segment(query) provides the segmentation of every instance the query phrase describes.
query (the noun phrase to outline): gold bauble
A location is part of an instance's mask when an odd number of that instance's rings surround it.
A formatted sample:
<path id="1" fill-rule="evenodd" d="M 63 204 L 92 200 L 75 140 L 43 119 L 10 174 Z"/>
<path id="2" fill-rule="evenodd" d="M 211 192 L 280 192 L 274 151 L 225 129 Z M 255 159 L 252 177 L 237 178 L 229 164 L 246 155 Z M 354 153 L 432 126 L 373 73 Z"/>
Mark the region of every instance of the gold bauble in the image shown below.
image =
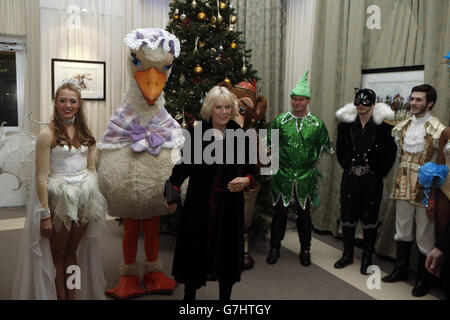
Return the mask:
<path id="1" fill-rule="evenodd" d="M 245 75 L 246 74 L 248 70 L 246 66 L 244 65 L 241 70 L 242 74 Z"/>
<path id="2" fill-rule="evenodd" d="M 231 80 L 230 79 L 226 77 L 224 80 L 225 83 L 230 84 L 231 84 Z"/>
<path id="3" fill-rule="evenodd" d="M 238 45 L 234 42 L 232 42 L 230 46 L 232 49 L 236 49 Z"/>
<path id="4" fill-rule="evenodd" d="M 200 65 L 196 64 L 198 65 L 194 68 L 194 73 L 197 75 L 199 75 L 203 73 L 203 69 Z"/>
<path id="5" fill-rule="evenodd" d="M 237 16 L 231 16 L 230 21 L 231 24 L 236 24 L 237 22 Z"/>
<path id="6" fill-rule="evenodd" d="M 205 21 L 207 18 L 207 17 L 206 13 L 202 12 L 199 12 L 197 15 L 197 19 L 201 21 Z"/>
<path id="7" fill-rule="evenodd" d="M 180 15 L 178 14 L 174 14 L 173 17 L 174 20 L 178 20 L 180 17 Z"/>
<path id="8" fill-rule="evenodd" d="M 180 125 L 182 129 L 187 129 L 190 127 L 188 125 L 184 120 L 181 125 Z"/>
<path id="9" fill-rule="evenodd" d="M 217 18 L 213 15 L 210 20 L 211 24 L 214 25 L 217 23 Z"/>
<path id="10" fill-rule="evenodd" d="M 227 8 L 227 4 L 224 2 L 220 2 L 220 8 L 221 10 L 225 10 Z"/>
<path id="11" fill-rule="evenodd" d="M 214 48 L 209 49 L 211 50 L 211 52 L 215 54 L 215 53 L 218 51 Z"/>
<path id="12" fill-rule="evenodd" d="M 221 56 L 217 56 L 216 61 L 221 62 L 222 59 Z"/>
<path id="13" fill-rule="evenodd" d="M 199 47 L 202 48 L 205 46 L 205 42 L 200 41 L 198 44 Z"/>

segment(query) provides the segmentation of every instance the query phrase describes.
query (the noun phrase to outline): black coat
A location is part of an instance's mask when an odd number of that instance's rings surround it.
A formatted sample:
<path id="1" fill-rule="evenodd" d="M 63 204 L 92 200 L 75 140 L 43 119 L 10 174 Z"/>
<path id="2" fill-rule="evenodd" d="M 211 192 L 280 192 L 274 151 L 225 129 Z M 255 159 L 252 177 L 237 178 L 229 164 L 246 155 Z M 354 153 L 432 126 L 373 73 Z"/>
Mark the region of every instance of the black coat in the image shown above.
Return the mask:
<path id="1" fill-rule="evenodd" d="M 382 178 L 386 176 L 395 162 L 397 150 L 396 144 L 391 134 L 393 126 L 383 122 L 379 125 L 374 124 L 373 129 L 369 131 L 369 143 L 366 152 L 369 166 L 376 176 Z M 358 158 L 356 153 L 360 154 L 354 144 L 354 133 L 356 129 L 356 125 L 359 120 L 358 118 L 352 122 L 340 122 L 338 125 L 338 134 L 336 146 L 336 151 L 339 163 L 344 170 L 348 170 L 352 165 L 352 160 Z"/>
<path id="2" fill-rule="evenodd" d="M 248 174 L 256 177 L 256 165 L 249 164 L 248 156 L 244 164 L 206 164 L 202 158 L 202 164 L 178 164 L 173 168 L 170 182 L 176 186 L 180 186 L 189 176 L 189 182 L 176 244 L 172 273 L 178 283 L 187 283 L 199 287 L 209 280 L 225 280 L 232 283 L 240 281 L 240 275 L 243 269 L 244 261 L 244 201 L 243 192 L 231 193 L 227 188 L 228 183 L 237 177 L 244 177 Z M 223 200 L 218 203 L 218 208 L 214 212 L 214 238 L 208 232 L 211 227 L 211 199 L 212 187 L 219 171 L 221 175 Z M 227 125 L 227 129 L 240 129 L 239 125 L 231 120 Z M 194 160 L 195 139 L 191 139 L 191 160 Z M 212 127 L 210 123 L 203 121 L 202 126 L 203 133 Z M 202 153 L 210 142 L 202 142 Z M 238 150 L 235 144 L 235 163 L 236 163 L 237 150 L 242 154 L 243 150 Z M 224 160 L 226 156 L 226 147 L 224 146 Z M 248 150 L 248 143 L 246 143 L 245 149 Z M 193 129 L 190 136 L 194 137 Z"/>
<path id="3" fill-rule="evenodd" d="M 340 197 L 341 207 L 341 221 L 353 224 L 360 218 L 362 224 L 368 227 L 377 225 L 379 208 L 382 199 L 383 187 L 383 179 L 388 173 L 395 161 L 397 149 L 394 139 L 391 134 L 392 126 L 384 122 L 377 126 L 371 117 L 364 130 L 364 136 L 359 118 L 358 116 L 354 122 L 342 122 L 338 124 L 338 134 L 336 146 L 336 151 L 339 163 L 344 170 L 341 183 Z M 356 176 L 348 170 L 353 166 L 364 166 L 368 164 L 373 173 L 360 176 Z"/>

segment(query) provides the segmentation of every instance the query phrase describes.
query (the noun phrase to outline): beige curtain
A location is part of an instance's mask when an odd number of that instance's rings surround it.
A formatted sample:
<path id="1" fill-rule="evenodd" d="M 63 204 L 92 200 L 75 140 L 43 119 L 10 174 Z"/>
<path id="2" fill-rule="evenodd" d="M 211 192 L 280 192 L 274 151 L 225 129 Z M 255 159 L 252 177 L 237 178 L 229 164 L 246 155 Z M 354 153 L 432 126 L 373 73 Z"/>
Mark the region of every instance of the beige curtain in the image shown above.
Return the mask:
<path id="1" fill-rule="evenodd" d="M 430 0 L 375 0 L 371 1 L 361 0 L 317 0 L 312 68 L 311 88 L 312 94 L 312 111 L 319 115 L 326 123 L 333 141 L 336 141 L 336 129 L 337 123 L 334 116 L 335 111 L 346 103 L 353 100 L 353 88 L 361 86 L 361 73 L 362 69 L 416 65 L 425 64 L 425 80 L 438 90 L 438 102 L 432 112 L 447 125 L 449 120 L 449 100 L 450 96 L 448 67 L 442 58 L 449 50 L 450 38 L 450 7 L 448 1 Z M 320 184 L 321 207 L 313 212 L 313 223 L 316 228 L 338 233 L 337 220 L 340 214 L 339 194 L 342 171 L 335 157 L 324 157 L 321 161 L 319 167 L 324 177 Z M 385 181 L 385 188 L 380 211 L 380 218 L 383 222 L 376 246 L 376 252 L 388 256 L 395 257 L 395 242 L 393 238 L 395 231 L 395 203 L 387 197 L 392 188 L 396 164 Z M 366 21 L 369 16 L 366 12 L 368 5 L 378 5 L 381 10 L 381 30 L 369 30 L 366 26 Z"/>
<path id="2" fill-rule="evenodd" d="M 0 34 L 13 35 L 18 35 L 22 36 L 26 35 L 27 30 L 27 26 L 26 7 L 28 5 L 27 0 L 0 0 Z"/>
<path id="3" fill-rule="evenodd" d="M 315 10 L 316 0 L 287 0 L 286 15 L 286 64 L 284 96 L 284 104 L 281 112 L 291 110 L 290 99 L 290 93 L 307 70 L 311 70 L 314 28 Z M 310 73 L 309 78 L 314 75 Z"/>
<path id="4" fill-rule="evenodd" d="M 24 114 L 25 115 L 24 124 L 24 130 L 37 134 L 41 128 L 37 125 L 28 120 L 27 115 L 31 113 L 33 118 L 40 119 L 40 107 L 39 103 L 41 94 L 40 87 L 41 82 L 40 75 L 41 66 L 40 65 L 40 20 L 39 1 L 29 1 L 26 7 L 25 13 L 26 15 L 26 46 L 27 66 L 25 78 Z"/>
<path id="5" fill-rule="evenodd" d="M 237 27 L 238 31 L 243 32 L 242 38 L 246 43 L 246 49 L 252 49 L 251 63 L 261 79 L 258 83 L 260 90 L 260 94 L 267 98 L 268 104 L 266 119 L 269 122 L 284 110 L 284 98 L 285 52 L 286 48 L 285 44 L 286 22 L 286 0 L 232 0 L 231 4 L 235 7 L 238 20 Z"/>

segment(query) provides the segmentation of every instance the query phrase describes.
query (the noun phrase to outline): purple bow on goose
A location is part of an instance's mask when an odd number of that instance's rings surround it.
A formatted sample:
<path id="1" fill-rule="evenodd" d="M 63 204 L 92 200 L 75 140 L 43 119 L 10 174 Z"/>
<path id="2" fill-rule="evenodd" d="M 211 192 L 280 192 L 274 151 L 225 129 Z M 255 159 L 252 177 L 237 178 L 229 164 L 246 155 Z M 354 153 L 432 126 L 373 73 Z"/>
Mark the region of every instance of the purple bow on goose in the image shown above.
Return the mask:
<path id="1" fill-rule="evenodd" d="M 141 125 L 133 122 L 132 127 L 132 134 L 131 132 L 132 143 L 131 147 L 134 152 L 141 152 L 146 151 L 150 154 L 155 156 L 158 155 L 161 151 L 163 143 L 166 141 L 162 136 L 156 133 L 147 132 L 147 129 Z"/>

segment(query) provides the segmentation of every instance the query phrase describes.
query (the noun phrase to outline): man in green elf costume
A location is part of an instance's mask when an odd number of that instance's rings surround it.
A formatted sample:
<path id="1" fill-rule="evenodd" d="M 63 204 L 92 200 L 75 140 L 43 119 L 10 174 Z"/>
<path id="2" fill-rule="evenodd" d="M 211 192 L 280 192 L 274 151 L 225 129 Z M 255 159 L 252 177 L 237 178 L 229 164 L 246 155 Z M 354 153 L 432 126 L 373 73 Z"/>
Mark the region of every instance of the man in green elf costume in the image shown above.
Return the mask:
<path id="1" fill-rule="evenodd" d="M 290 94 L 292 110 L 281 114 L 272 121 L 268 135 L 268 145 L 271 145 L 272 130 L 278 129 L 279 139 L 279 170 L 272 178 L 271 183 L 272 199 L 275 213 L 272 219 L 271 228 L 270 251 L 266 261 L 270 264 L 275 264 L 280 256 L 281 242 L 284 238 L 287 221 L 288 205 L 294 202 L 297 212 L 297 226 L 301 248 L 299 259 L 302 265 L 308 267 L 311 263 L 311 257 L 310 253 L 312 226 L 310 211 L 311 203 L 317 207 L 320 203 L 318 197 L 318 180 L 320 173 L 316 168 L 316 164 L 323 151 L 334 153 L 332 143 L 329 137 L 327 128 L 322 120 L 307 110 L 311 100 L 311 96 L 307 80 L 308 70 Z"/>

